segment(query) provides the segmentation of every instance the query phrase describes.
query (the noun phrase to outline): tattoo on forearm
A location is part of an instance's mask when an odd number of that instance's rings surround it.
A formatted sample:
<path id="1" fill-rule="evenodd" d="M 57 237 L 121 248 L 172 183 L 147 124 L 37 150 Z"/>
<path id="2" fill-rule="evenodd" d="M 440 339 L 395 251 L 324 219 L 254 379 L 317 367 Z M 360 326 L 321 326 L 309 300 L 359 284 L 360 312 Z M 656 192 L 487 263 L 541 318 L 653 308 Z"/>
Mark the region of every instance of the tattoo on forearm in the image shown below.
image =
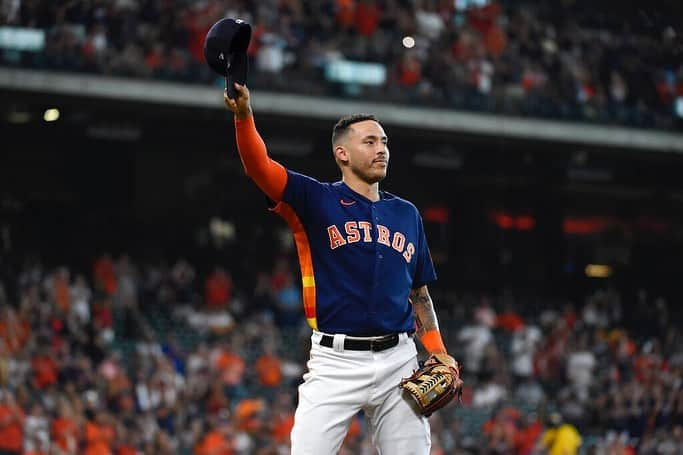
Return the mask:
<path id="1" fill-rule="evenodd" d="M 417 325 L 416 337 L 421 338 L 424 333 L 434 329 L 438 330 L 438 323 L 432 300 L 429 294 L 427 286 L 422 287 L 411 291 L 409 299 L 413 306 Z"/>

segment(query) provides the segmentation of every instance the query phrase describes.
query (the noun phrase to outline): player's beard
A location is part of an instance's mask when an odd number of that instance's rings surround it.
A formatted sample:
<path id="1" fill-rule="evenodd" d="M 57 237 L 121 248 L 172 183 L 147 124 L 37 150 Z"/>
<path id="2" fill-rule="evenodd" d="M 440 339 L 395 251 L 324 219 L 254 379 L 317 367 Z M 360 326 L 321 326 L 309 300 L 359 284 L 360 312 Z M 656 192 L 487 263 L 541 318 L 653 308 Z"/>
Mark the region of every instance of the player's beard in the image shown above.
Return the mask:
<path id="1" fill-rule="evenodd" d="M 360 179 L 368 184 L 372 184 L 380 182 L 385 178 L 387 173 L 388 167 L 388 161 L 385 167 L 379 166 L 371 162 L 369 166 L 362 167 L 356 166 L 352 164 L 350 166 L 351 171 Z"/>

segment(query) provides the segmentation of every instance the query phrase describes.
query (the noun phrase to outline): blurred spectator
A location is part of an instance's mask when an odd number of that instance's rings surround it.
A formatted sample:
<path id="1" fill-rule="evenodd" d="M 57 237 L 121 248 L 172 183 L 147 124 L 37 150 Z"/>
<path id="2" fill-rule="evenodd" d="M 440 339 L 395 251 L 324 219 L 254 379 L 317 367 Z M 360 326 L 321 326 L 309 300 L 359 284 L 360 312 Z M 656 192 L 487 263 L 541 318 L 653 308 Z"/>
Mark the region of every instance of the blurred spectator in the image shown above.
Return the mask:
<path id="1" fill-rule="evenodd" d="M 511 453 L 515 450 L 519 436 L 518 421 L 522 416 L 516 409 L 510 408 L 505 408 L 496 413 L 493 419 L 484 424 L 483 432 L 488 438 L 488 444 L 487 451 L 494 453 Z"/>
<path id="2" fill-rule="evenodd" d="M 70 310 L 71 301 L 70 288 L 70 275 L 68 269 L 65 267 L 59 267 L 46 281 L 47 290 L 49 297 L 56 305 L 61 312 L 67 314 Z"/>
<path id="3" fill-rule="evenodd" d="M 15 401 L 12 392 L 7 389 L 3 389 L 0 398 L 0 453 L 6 454 L 18 455 L 22 454 L 23 449 L 25 414 Z"/>
<path id="4" fill-rule="evenodd" d="M 229 398 L 240 398 L 244 395 L 242 386 L 245 369 L 245 361 L 235 348 L 234 341 L 224 340 L 211 354 L 211 364 L 212 368 L 219 376 L 224 387 L 225 393 Z"/>
<path id="5" fill-rule="evenodd" d="M 495 406 L 505 399 L 508 393 L 507 390 L 502 383 L 502 379 L 496 376 L 487 381 L 482 384 L 474 391 L 472 403 L 473 407 L 491 407 Z"/>
<path id="6" fill-rule="evenodd" d="M 105 411 L 100 411 L 96 413 L 95 418 L 85 423 L 85 438 L 86 446 L 84 454 L 88 455 L 107 455 L 113 453 L 113 444 L 115 440 L 115 429 L 111 422 L 111 418 Z"/>
<path id="7" fill-rule="evenodd" d="M 564 422 L 560 414 L 554 413 L 549 416 L 549 424 L 550 428 L 545 431 L 539 441 L 540 448 L 547 450 L 550 455 L 574 455 L 578 453 L 578 450 L 582 443 L 582 439 L 577 430 L 573 425 Z"/>
<path id="8" fill-rule="evenodd" d="M 301 322 L 302 306 L 302 297 L 301 290 L 290 272 L 286 274 L 280 288 L 275 294 L 275 298 L 277 313 L 277 319 L 279 327 L 292 327 L 297 325 Z"/>
<path id="9" fill-rule="evenodd" d="M 589 390 L 593 383 L 593 369 L 597 366 L 597 361 L 594 354 L 588 348 L 588 339 L 584 333 L 579 338 L 575 348 L 568 353 L 566 369 L 568 378 L 576 393 L 579 400 L 584 401 L 589 398 Z"/>
<path id="10" fill-rule="evenodd" d="M 410 53 L 406 53 L 402 59 L 398 67 L 398 81 L 402 89 L 409 88 L 417 86 L 421 80 L 422 72 L 421 63 L 416 57 Z"/>
<path id="11" fill-rule="evenodd" d="M 258 376 L 259 384 L 268 388 L 275 388 L 281 385 L 282 381 L 282 375 L 280 359 L 277 357 L 275 348 L 272 342 L 265 342 L 263 352 L 256 362 L 255 367 Z"/>
<path id="12" fill-rule="evenodd" d="M 519 455 L 530 455 L 533 451 L 543 431 L 543 427 L 542 423 L 535 414 L 530 414 L 524 418 L 521 429 L 518 433 L 515 443 Z"/>
<path id="13" fill-rule="evenodd" d="M 174 266 L 171 273 L 172 277 L 172 283 L 175 303 L 182 304 L 187 304 L 192 303 L 194 296 L 194 284 L 196 273 L 193 266 L 186 261 L 181 259 Z"/>
<path id="14" fill-rule="evenodd" d="M 11 362 L 9 350 L 4 342 L 0 341 L 0 388 L 7 386 L 9 381 L 10 367 L 10 362 Z"/>
<path id="15" fill-rule="evenodd" d="M 211 275 L 207 277 L 205 285 L 205 301 L 207 306 L 211 309 L 225 309 L 231 301 L 233 284 L 230 274 L 221 267 L 216 267 Z"/>
<path id="16" fill-rule="evenodd" d="M 475 325 L 465 326 L 458 334 L 458 341 L 462 343 L 462 350 L 464 357 L 463 362 L 467 369 L 466 371 L 476 374 L 481 371 L 485 348 L 493 341 L 493 336 L 489 327 L 480 318 Z"/>
<path id="17" fill-rule="evenodd" d="M 234 431 L 232 424 L 226 419 L 221 419 L 216 421 L 211 430 L 207 432 L 199 443 L 195 446 L 194 455 L 234 455 L 233 439 Z"/>
<path id="18" fill-rule="evenodd" d="M 113 295 L 116 289 L 117 283 L 114 264 L 109 254 L 105 252 L 95 263 L 93 269 L 93 273 L 95 281 L 95 286 L 97 291 L 103 292 L 110 296 Z"/>
<path id="19" fill-rule="evenodd" d="M 115 267 L 118 284 L 116 291 L 116 299 L 117 305 L 126 308 L 137 307 L 138 297 L 138 288 L 139 288 L 137 271 L 127 255 L 122 255 L 117 262 Z"/>
<path id="20" fill-rule="evenodd" d="M 19 316 L 15 310 L 8 306 L 0 307 L 0 338 L 9 354 L 17 353 L 26 343 L 29 339 L 31 332 L 30 325 L 23 317 Z M 31 289 L 36 289 L 32 287 Z"/>
<path id="21" fill-rule="evenodd" d="M 516 389 L 514 394 L 516 398 L 535 407 L 541 404 L 545 398 L 545 393 L 543 389 L 537 381 L 531 377 L 528 377 L 525 381 L 519 384 Z"/>
<path id="22" fill-rule="evenodd" d="M 542 338 L 541 330 L 537 327 L 532 325 L 526 325 L 518 326 L 515 324 L 516 329 L 513 334 L 510 350 L 513 357 L 511 367 L 512 372 L 518 379 L 522 380 L 533 376 L 533 362 L 538 346 Z"/>
<path id="23" fill-rule="evenodd" d="M 510 303 L 507 303 L 504 311 L 496 315 L 496 319 L 495 326 L 506 330 L 512 333 L 514 333 L 516 330 L 524 328 L 524 321 L 520 315 L 516 312 Z"/>
<path id="24" fill-rule="evenodd" d="M 33 384 L 39 391 L 53 385 L 56 384 L 58 378 L 57 373 L 57 363 L 53 356 L 47 352 L 35 354 L 31 360 L 31 364 L 33 372 Z"/>
<path id="25" fill-rule="evenodd" d="M 290 435 L 294 422 L 294 412 L 291 401 L 291 397 L 286 393 L 281 393 L 276 397 L 274 406 L 271 413 L 271 433 L 275 443 L 279 446 L 284 446 L 285 450 L 289 448 L 289 442 Z"/>
<path id="26" fill-rule="evenodd" d="M 79 441 L 79 426 L 80 428 L 79 416 L 74 408 L 66 399 L 62 398 L 59 403 L 57 416 L 52 421 L 51 430 L 53 450 L 59 450 L 66 454 L 71 454 L 76 453 Z"/>
<path id="27" fill-rule="evenodd" d="M 24 453 L 47 454 L 50 449 L 50 438 L 49 434 L 50 430 L 48 418 L 45 414 L 43 407 L 38 403 L 34 403 L 31 407 L 29 412 L 26 416 L 24 422 Z"/>
<path id="28" fill-rule="evenodd" d="M 90 307 L 92 296 L 92 292 L 88 286 L 84 276 L 79 274 L 76 278 L 70 290 L 71 294 L 71 300 L 72 304 L 71 307 L 73 315 L 77 317 L 77 322 L 81 325 L 86 325 L 90 322 L 91 312 Z"/>

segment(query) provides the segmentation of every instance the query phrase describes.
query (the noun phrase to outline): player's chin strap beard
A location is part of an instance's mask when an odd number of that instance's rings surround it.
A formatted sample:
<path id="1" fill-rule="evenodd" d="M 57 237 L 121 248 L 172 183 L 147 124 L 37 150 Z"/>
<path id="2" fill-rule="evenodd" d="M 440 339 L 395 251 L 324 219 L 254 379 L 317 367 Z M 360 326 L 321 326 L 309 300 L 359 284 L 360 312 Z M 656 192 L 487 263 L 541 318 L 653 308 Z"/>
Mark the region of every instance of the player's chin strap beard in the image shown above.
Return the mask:
<path id="1" fill-rule="evenodd" d="M 367 173 L 360 171 L 349 164 L 348 163 L 349 168 L 354 175 L 359 179 L 365 183 L 370 185 L 381 182 L 387 175 L 375 176 L 371 176 L 370 173 Z"/>

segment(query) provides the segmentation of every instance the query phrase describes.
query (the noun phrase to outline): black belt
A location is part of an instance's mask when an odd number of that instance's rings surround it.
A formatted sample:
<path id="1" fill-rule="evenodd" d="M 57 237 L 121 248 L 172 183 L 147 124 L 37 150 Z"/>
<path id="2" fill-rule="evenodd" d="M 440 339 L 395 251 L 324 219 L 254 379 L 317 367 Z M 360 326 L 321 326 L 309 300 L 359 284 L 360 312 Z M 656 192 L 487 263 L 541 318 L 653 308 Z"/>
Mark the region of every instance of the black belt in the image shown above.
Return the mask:
<path id="1" fill-rule="evenodd" d="M 347 350 L 368 351 L 366 350 L 375 351 L 380 351 L 388 349 L 397 345 L 399 340 L 399 334 L 392 334 L 372 339 L 353 339 L 348 337 L 344 339 L 344 349 Z M 319 344 L 326 347 L 333 347 L 333 343 L 334 337 L 331 335 L 323 334 Z"/>

